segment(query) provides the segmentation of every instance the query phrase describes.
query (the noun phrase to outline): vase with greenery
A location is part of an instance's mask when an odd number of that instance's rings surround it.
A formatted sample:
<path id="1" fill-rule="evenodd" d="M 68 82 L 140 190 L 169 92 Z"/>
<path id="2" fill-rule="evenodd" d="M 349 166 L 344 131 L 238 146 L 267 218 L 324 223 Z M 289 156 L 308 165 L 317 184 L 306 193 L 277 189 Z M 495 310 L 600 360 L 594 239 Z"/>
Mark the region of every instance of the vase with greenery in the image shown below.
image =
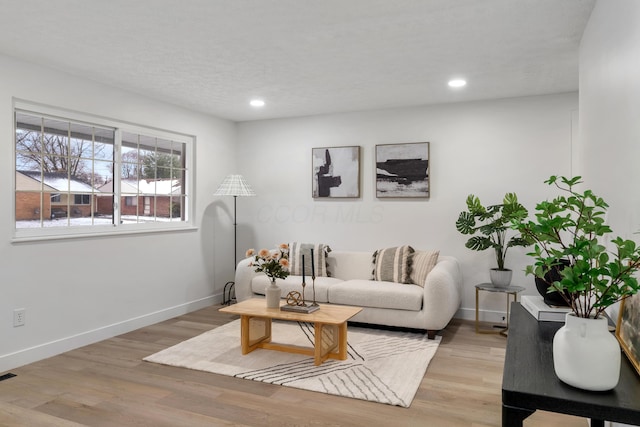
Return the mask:
<path id="1" fill-rule="evenodd" d="M 506 193 L 501 204 L 483 206 L 478 197 L 471 194 L 466 199 L 467 210 L 460 213 L 455 226 L 460 233 L 467 235 L 474 235 L 464 244 L 467 248 L 478 251 L 493 249 L 495 253 L 497 267 L 491 270 L 492 283 L 496 286 L 506 286 L 510 284 L 512 271 L 504 267 L 508 249 L 517 246 L 525 246 L 529 243 L 518 234 L 513 234 L 511 224 L 527 217 L 528 213 L 525 207 L 519 202 L 515 193 Z"/>
<path id="2" fill-rule="evenodd" d="M 534 263 L 526 267 L 525 272 L 547 282 L 549 291 L 558 291 L 573 311 L 566 316 L 565 326 L 560 329 L 554 338 L 554 367 L 559 378 L 571 385 L 589 390 L 605 390 L 613 388 L 618 382 L 620 359 L 620 350 L 617 342 L 607 330 L 607 321 L 603 315 L 606 308 L 639 291 L 638 281 L 634 276 L 640 268 L 640 249 L 633 240 L 617 237 L 608 239 L 613 230 L 604 222 L 608 204 L 590 190 L 579 191 L 575 188 L 582 183 L 580 176 L 572 178 L 552 176 L 544 183 L 558 187 L 561 194 L 549 201 L 542 201 L 536 205 L 535 219 L 515 220 L 513 225 L 529 243 L 533 244 L 533 249 L 528 255 L 533 257 Z M 559 280 L 549 281 L 547 273 L 557 265 L 561 259 L 565 265 L 559 272 Z M 586 332 L 597 327 L 599 332 Z M 588 337 L 598 337 L 593 343 Z"/>
<path id="3" fill-rule="evenodd" d="M 265 292 L 268 308 L 279 308 L 281 294 L 281 290 L 276 284 L 276 279 L 284 279 L 289 276 L 289 244 L 283 243 L 276 249 L 271 251 L 267 249 L 262 249 L 256 253 L 254 249 L 247 249 L 246 256 L 255 258 L 247 265 L 256 272 L 263 272 L 270 279 L 270 285 L 266 287 Z"/>

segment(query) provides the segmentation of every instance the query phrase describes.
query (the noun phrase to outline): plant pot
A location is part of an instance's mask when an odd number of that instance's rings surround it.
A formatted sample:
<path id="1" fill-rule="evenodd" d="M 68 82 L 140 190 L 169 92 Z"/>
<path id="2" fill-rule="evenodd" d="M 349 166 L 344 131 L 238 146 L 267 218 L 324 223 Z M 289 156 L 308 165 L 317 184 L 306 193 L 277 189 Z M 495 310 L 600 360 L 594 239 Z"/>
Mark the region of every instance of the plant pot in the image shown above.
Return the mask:
<path id="1" fill-rule="evenodd" d="M 560 281 L 561 277 L 559 271 L 570 264 L 568 260 L 563 259 L 559 260 L 561 265 L 555 266 L 545 274 L 545 281 L 537 277 L 535 279 L 536 287 L 539 293 L 543 298 L 545 303 L 551 306 L 569 306 L 560 293 L 556 291 L 548 292 L 549 285 L 546 283 L 552 283 L 555 281 Z M 565 294 L 568 298 L 569 295 L 566 291 Z"/>
<path id="2" fill-rule="evenodd" d="M 572 313 L 567 313 L 564 326 L 557 331 L 553 340 L 553 352 L 554 370 L 559 379 L 571 386 L 590 391 L 604 391 L 613 389 L 617 384 L 619 379 L 621 358 L 619 345 L 615 337 L 609 332 L 607 319 L 603 317 L 597 319 L 577 317 Z"/>
<path id="3" fill-rule="evenodd" d="M 512 270 L 506 269 L 501 270 L 496 268 L 490 269 L 490 273 L 491 283 L 495 286 L 493 287 L 505 288 L 509 286 L 511 282 L 512 276 Z"/>
<path id="4" fill-rule="evenodd" d="M 267 306 L 267 308 L 279 308 L 281 296 L 281 290 L 276 284 L 275 279 L 270 281 L 270 285 L 266 287 L 265 291 Z"/>

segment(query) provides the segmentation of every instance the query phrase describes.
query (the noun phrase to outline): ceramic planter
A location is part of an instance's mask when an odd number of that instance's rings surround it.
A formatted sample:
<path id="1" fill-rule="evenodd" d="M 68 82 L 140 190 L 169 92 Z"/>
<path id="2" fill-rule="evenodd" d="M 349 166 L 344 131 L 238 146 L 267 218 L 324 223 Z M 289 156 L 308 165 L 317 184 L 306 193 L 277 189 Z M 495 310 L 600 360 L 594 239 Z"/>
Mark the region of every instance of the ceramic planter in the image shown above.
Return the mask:
<path id="1" fill-rule="evenodd" d="M 572 313 L 567 313 L 565 323 L 556 333 L 553 340 L 553 352 L 554 370 L 559 379 L 570 385 L 581 389 L 593 391 L 604 391 L 612 389 L 617 385 L 619 379 L 621 358 L 621 352 L 616 338 L 609 332 L 607 319 L 603 317 L 597 319 L 577 317 Z"/>
<path id="2" fill-rule="evenodd" d="M 491 282 L 495 287 L 505 288 L 509 286 L 511 282 L 512 276 L 512 270 L 507 269 L 501 270 L 495 268 L 490 270 L 490 274 Z"/>

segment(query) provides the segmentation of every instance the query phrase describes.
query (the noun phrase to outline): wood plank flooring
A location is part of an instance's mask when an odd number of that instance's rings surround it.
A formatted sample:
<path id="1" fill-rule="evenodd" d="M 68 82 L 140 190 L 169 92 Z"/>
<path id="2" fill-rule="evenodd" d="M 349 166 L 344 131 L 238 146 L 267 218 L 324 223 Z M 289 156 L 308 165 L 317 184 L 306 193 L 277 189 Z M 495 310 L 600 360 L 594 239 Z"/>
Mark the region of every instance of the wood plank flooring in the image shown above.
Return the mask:
<path id="1" fill-rule="evenodd" d="M 501 425 L 501 382 L 506 339 L 499 335 L 475 335 L 472 322 L 454 319 L 442 333 L 442 342 L 430 365 L 410 409 L 339 397 L 190 370 L 143 362 L 143 357 L 233 320 L 236 316 L 218 312 L 219 305 L 207 308 L 13 370 L 17 377 L 0 382 L 0 426 L 172 426 L 444 426 L 497 427 Z M 527 427 L 587 427 L 586 419 L 538 411 L 524 422 Z"/>

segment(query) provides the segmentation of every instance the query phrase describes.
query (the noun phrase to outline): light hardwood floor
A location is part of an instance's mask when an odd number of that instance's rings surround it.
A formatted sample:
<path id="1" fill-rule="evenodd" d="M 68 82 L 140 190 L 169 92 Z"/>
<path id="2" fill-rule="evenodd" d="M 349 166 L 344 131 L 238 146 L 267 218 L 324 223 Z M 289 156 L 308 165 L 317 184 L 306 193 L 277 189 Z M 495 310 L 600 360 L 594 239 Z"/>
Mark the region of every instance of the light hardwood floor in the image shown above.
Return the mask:
<path id="1" fill-rule="evenodd" d="M 339 397 L 145 362 L 141 358 L 235 319 L 237 316 L 219 313 L 220 306 L 213 306 L 13 370 L 16 377 L 0 382 L 0 426 L 231 426 L 474 426 L 501 426 L 501 381 L 506 339 L 499 335 L 475 335 L 472 322 L 455 320 L 442 332 L 442 343 L 430 365 L 410 409 Z M 550 413 L 538 412 L 525 421 L 525 427 L 559 427 L 588 426 L 585 419 Z"/>

